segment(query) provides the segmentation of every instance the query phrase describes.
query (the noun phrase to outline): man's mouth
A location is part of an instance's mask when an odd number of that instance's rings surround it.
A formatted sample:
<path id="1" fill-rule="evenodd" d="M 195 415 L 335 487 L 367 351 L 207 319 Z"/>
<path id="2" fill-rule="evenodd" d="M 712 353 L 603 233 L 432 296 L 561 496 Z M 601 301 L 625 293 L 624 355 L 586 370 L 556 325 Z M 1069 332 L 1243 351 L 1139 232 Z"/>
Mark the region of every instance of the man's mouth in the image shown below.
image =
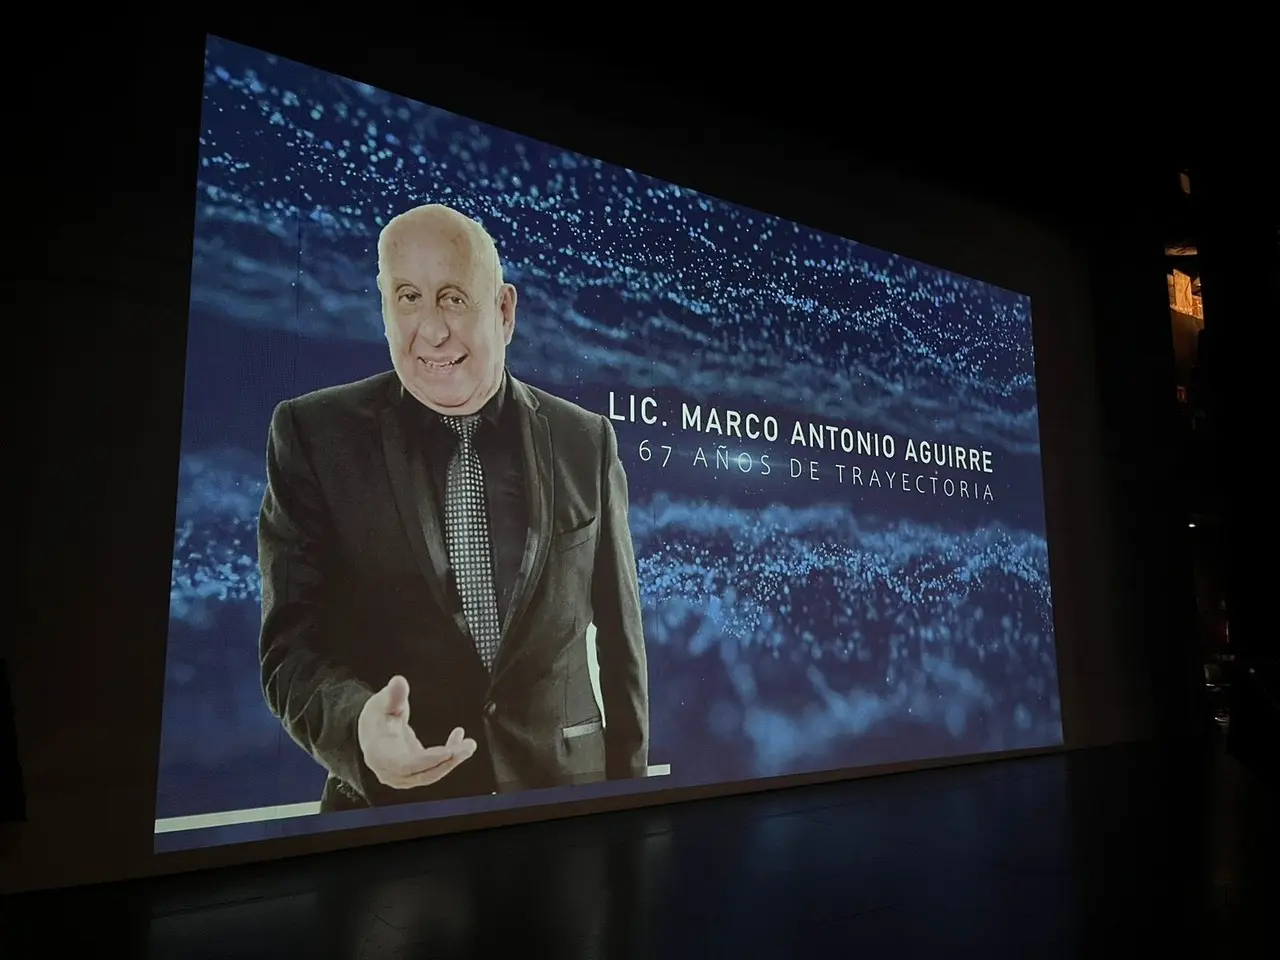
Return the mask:
<path id="1" fill-rule="evenodd" d="M 418 357 L 419 362 L 431 370 L 442 370 L 455 367 L 466 359 L 466 354 L 455 358 L 434 360 Z"/>

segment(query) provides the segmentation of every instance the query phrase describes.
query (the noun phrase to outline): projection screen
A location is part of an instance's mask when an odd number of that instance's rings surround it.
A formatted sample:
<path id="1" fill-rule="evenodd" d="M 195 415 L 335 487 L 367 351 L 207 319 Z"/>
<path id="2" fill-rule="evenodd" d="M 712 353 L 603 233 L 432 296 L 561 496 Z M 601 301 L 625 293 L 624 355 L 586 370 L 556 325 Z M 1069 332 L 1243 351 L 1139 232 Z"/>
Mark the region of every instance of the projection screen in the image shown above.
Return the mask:
<path id="1" fill-rule="evenodd" d="M 1062 733 L 1047 554 L 1029 298 L 213 37 L 206 58 L 155 844 L 164 851 L 685 787 L 1061 745 Z"/>

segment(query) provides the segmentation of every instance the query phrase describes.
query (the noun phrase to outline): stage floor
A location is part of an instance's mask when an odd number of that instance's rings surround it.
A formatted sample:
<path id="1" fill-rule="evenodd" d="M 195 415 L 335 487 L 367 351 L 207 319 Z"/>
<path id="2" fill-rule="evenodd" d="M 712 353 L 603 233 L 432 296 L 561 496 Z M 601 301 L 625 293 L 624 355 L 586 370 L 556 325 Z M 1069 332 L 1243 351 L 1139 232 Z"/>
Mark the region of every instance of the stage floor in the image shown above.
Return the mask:
<path id="1" fill-rule="evenodd" d="M 437 838 L 180 877 L 8 898 L 0 913 L 16 956 L 83 946 L 103 955 L 217 960 L 423 957 L 602 958 L 755 958 L 1128 957 L 1176 947 L 1179 956 L 1266 956 L 1264 923 L 1275 921 L 1262 884 L 1276 864 L 1275 797 L 1216 747 L 1178 757 L 1136 746 L 958 767 Z"/>

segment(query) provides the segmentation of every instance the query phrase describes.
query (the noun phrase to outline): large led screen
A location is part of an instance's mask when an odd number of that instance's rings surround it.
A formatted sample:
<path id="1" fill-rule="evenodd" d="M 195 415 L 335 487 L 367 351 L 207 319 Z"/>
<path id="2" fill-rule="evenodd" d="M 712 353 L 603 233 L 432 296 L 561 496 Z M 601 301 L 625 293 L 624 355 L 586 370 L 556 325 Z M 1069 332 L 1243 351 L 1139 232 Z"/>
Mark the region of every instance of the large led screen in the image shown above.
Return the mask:
<path id="1" fill-rule="evenodd" d="M 1062 736 L 1046 543 L 1029 298 L 213 37 L 207 43 L 155 844 L 165 850 L 702 785 L 1059 745 Z"/>

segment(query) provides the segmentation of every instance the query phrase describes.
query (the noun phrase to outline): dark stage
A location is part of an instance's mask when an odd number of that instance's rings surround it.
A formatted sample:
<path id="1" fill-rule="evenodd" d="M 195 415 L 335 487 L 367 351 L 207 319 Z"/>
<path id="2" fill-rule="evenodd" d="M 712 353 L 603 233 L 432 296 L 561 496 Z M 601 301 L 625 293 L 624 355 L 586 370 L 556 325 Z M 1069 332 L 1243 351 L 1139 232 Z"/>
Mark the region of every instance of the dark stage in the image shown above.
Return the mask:
<path id="1" fill-rule="evenodd" d="M 9 941 L 92 948 L 95 953 L 172 958 L 550 957 L 770 958 L 793 957 L 1099 957 L 1177 948 L 1180 955 L 1242 957 L 1267 955 L 1263 892 L 1277 852 L 1272 795 L 1215 745 L 1174 759 L 1149 747 L 1118 747 L 944 769 L 499 829 L 137 883 L 11 897 L 1 910 Z"/>

